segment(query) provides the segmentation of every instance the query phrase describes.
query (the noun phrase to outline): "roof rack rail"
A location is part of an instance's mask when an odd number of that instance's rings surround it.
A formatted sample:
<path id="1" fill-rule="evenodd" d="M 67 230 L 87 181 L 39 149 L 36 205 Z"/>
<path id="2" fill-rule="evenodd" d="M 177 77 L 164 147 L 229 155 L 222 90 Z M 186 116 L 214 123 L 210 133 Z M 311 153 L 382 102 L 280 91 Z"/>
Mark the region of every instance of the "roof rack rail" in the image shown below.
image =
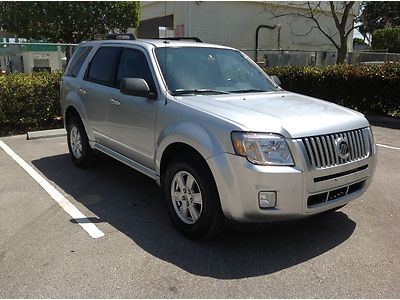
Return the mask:
<path id="1" fill-rule="evenodd" d="M 109 34 L 105 36 L 105 39 L 112 40 L 135 40 L 137 39 L 135 35 L 132 33 L 115 33 L 113 34 Z"/>
<path id="2" fill-rule="evenodd" d="M 155 39 L 164 40 L 175 40 L 179 41 L 180 40 L 192 40 L 196 42 L 202 43 L 203 41 L 197 37 L 168 37 L 164 38 L 157 38 Z"/>

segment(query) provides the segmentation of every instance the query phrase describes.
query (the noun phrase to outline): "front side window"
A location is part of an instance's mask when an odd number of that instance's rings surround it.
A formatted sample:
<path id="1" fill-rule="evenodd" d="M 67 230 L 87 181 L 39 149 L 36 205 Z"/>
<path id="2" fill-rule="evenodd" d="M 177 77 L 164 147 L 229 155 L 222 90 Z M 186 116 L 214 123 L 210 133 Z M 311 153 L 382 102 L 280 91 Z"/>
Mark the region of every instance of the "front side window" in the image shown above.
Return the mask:
<path id="1" fill-rule="evenodd" d="M 203 91 L 221 93 L 265 92 L 277 90 L 269 81 L 264 73 L 257 68 L 242 55 L 239 51 L 228 49 L 197 47 L 165 47 L 156 49 L 156 55 L 165 80 L 169 90 L 173 94 L 183 94 L 186 92 Z"/>
<path id="2" fill-rule="evenodd" d="M 87 72 L 86 79 L 93 82 L 107 85 L 114 86 L 116 82 L 114 82 L 116 66 L 119 54 L 121 49 L 117 47 L 102 47 L 97 51 L 90 64 Z"/>
<path id="3" fill-rule="evenodd" d="M 123 78 L 140 78 L 145 79 L 149 86 L 150 90 L 155 91 L 155 86 L 149 66 L 147 60 L 145 56 L 141 51 L 133 49 L 124 49 L 121 56 L 117 73 L 117 83 L 118 87 Z"/>

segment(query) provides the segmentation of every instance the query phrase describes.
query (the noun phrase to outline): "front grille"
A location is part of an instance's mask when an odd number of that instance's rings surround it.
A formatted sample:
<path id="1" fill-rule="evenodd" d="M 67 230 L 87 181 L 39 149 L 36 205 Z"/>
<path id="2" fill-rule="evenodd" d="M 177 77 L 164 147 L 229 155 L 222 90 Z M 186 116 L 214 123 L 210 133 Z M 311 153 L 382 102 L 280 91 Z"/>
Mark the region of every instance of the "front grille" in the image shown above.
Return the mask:
<path id="1" fill-rule="evenodd" d="M 301 141 L 305 148 L 310 163 L 313 168 L 324 168 L 331 167 L 349 162 L 360 160 L 369 156 L 372 146 L 372 141 L 369 127 L 361 129 L 325 135 L 301 138 Z M 343 159 L 339 155 L 336 144 L 339 139 L 347 140 L 348 149 L 348 157 Z"/>
<path id="2" fill-rule="evenodd" d="M 317 194 L 312 195 L 308 197 L 307 206 L 311 207 L 335 200 L 337 200 L 347 195 L 349 195 L 361 190 L 364 186 L 366 181 L 364 179 L 363 181 L 351 184 L 351 185 L 332 190 L 328 192 L 324 192 Z"/>

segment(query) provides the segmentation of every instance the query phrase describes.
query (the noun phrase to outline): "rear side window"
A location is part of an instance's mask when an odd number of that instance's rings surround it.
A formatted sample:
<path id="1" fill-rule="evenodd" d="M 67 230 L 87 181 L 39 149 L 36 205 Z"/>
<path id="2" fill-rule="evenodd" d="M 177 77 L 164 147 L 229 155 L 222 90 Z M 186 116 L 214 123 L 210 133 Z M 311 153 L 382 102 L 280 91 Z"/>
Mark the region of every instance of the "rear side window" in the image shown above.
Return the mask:
<path id="1" fill-rule="evenodd" d="M 155 85 L 153 79 L 147 60 L 145 56 L 141 51 L 134 49 L 124 49 L 122 53 L 117 74 L 117 84 L 119 85 L 123 78 L 141 78 L 145 79 L 149 86 L 150 90 L 155 91 Z"/>
<path id="2" fill-rule="evenodd" d="M 73 55 L 66 71 L 66 75 L 69 76 L 73 77 L 77 77 L 84 62 L 88 55 L 92 49 L 92 47 L 87 46 L 89 47 L 79 47 Z"/>
<path id="3" fill-rule="evenodd" d="M 85 79 L 94 82 L 101 84 L 113 86 L 115 85 L 114 79 L 115 77 L 116 66 L 119 54 L 121 49 L 117 47 L 101 47 L 96 53 L 91 62 Z"/>

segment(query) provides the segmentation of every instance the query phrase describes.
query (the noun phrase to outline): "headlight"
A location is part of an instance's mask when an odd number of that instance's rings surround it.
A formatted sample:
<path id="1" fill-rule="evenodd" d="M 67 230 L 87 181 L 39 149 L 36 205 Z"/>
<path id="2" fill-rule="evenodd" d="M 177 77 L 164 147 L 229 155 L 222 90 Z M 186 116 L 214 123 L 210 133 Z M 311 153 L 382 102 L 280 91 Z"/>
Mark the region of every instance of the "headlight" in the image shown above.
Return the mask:
<path id="1" fill-rule="evenodd" d="M 234 149 L 236 154 L 247 157 L 250 162 L 260 165 L 294 165 L 292 157 L 288 146 L 285 140 L 282 136 L 276 134 L 260 133 L 232 132 L 231 137 Z"/>

